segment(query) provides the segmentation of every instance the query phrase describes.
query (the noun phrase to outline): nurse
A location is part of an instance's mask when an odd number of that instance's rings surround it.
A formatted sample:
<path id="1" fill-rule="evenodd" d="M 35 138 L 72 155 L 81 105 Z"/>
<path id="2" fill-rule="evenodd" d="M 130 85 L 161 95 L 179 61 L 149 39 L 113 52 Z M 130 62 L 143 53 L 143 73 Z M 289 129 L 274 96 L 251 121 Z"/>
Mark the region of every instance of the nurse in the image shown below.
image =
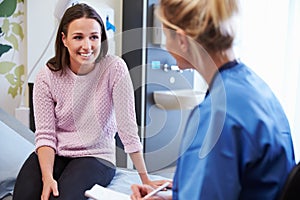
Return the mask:
<path id="1" fill-rule="evenodd" d="M 210 200 L 265 199 L 272 200 L 277 198 L 291 169 L 295 165 L 293 145 L 288 120 L 278 100 L 265 82 L 258 76 L 242 61 L 236 58 L 233 50 L 234 32 L 233 19 L 238 11 L 238 0 L 161 0 L 158 14 L 162 21 L 166 38 L 166 46 L 168 50 L 175 58 L 180 69 L 192 68 L 199 72 L 207 83 L 208 87 L 207 93 L 203 102 L 194 108 L 187 123 L 181 146 L 172 188 L 172 195 L 168 199 L 193 200 Z M 132 199 L 140 199 L 154 189 L 146 185 L 132 185 Z M 166 199 L 156 195 L 150 199 Z"/>

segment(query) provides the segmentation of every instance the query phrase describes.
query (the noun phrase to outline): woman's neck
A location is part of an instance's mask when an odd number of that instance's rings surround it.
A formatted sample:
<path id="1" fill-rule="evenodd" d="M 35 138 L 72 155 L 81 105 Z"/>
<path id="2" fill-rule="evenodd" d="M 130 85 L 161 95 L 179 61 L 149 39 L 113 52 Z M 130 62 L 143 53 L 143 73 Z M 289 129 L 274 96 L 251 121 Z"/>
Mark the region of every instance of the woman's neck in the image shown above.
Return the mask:
<path id="1" fill-rule="evenodd" d="M 224 65 L 225 64 L 236 59 L 235 55 L 232 49 L 228 49 L 228 50 L 221 52 L 213 53 L 215 54 L 210 54 L 211 57 L 215 64 L 218 69 Z"/>
<path id="2" fill-rule="evenodd" d="M 79 68 L 78 66 L 74 67 L 74 65 L 71 65 L 70 68 L 73 73 L 77 75 L 85 75 L 91 72 L 95 68 L 95 64 L 90 64 L 92 65 L 81 65 Z"/>
<path id="3" fill-rule="evenodd" d="M 208 84 L 210 84 L 218 70 L 225 64 L 236 59 L 236 58 L 232 49 L 228 49 L 228 50 L 221 52 L 213 53 L 209 53 L 210 57 L 210 64 L 207 64 L 210 66 L 206 66 L 206 70 L 207 69 L 205 74 L 206 74 L 204 78 Z"/>

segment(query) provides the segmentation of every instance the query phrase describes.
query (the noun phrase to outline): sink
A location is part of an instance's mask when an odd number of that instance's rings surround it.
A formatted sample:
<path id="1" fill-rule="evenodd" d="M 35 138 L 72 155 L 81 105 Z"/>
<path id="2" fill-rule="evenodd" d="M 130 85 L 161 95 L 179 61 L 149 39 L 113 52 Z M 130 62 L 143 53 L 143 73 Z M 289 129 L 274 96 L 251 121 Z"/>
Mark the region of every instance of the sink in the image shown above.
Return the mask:
<path id="1" fill-rule="evenodd" d="M 154 102 L 158 108 L 168 110 L 193 109 L 194 107 L 202 102 L 205 96 L 206 92 L 202 91 L 198 91 L 190 89 L 182 89 L 180 90 L 172 90 L 154 91 L 153 94 Z"/>

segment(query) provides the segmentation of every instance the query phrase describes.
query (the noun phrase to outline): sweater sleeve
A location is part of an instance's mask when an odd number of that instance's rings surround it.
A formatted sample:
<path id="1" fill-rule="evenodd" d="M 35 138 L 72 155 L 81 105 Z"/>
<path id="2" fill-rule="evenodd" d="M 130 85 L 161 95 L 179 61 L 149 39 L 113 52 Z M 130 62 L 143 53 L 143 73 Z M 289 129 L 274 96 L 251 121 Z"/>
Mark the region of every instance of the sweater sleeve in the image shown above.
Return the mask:
<path id="1" fill-rule="evenodd" d="M 47 73 L 48 68 L 44 68 L 37 74 L 33 90 L 33 97 L 34 113 L 36 130 L 35 133 L 35 137 L 36 149 L 42 146 L 48 146 L 52 148 L 56 151 L 57 137 L 56 139 L 55 122 L 54 105 L 55 103 L 51 91 L 51 84 L 49 76 Z"/>
<path id="2" fill-rule="evenodd" d="M 124 146 L 126 153 L 131 153 L 143 150 L 138 134 L 138 129 L 136 119 L 135 107 L 134 98 L 134 92 L 132 82 L 126 65 L 124 61 L 121 59 L 116 62 L 116 67 L 114 83 L 113 90 L 113 101 L 115 110 L 118 132 L 121 140 Z"/>

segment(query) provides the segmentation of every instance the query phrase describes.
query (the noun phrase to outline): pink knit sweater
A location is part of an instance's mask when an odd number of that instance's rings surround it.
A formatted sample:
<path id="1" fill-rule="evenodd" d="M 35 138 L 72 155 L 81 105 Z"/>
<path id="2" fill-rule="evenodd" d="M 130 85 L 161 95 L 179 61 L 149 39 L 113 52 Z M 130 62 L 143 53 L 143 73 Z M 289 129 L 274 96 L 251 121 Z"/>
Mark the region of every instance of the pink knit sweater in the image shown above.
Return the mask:
<path id="1" fill-rule="evenodd" d="M 115 164 L 115 143 L 114 136 L 117 131 L 124 145 L 126 154 L 142 150 L 142 147 L 137 133 L 138 131 L 135 112 L 133 87 L 127 67 L 124 61 L 120 57 L 109 55 L 102 59 L 93 71 L 85 75 L 76 75 L 68 68 L 63 76 L 60 71 L 56 72 L 51 71 L 48 67 L 41 69 L 36 77 L 33 93 L 34 110 L 36 130 L 36 149 L 42 146 L 48 146 L 53 148 L 59 156 L 73 157 L 92 156 L 102 158 Z"/>

